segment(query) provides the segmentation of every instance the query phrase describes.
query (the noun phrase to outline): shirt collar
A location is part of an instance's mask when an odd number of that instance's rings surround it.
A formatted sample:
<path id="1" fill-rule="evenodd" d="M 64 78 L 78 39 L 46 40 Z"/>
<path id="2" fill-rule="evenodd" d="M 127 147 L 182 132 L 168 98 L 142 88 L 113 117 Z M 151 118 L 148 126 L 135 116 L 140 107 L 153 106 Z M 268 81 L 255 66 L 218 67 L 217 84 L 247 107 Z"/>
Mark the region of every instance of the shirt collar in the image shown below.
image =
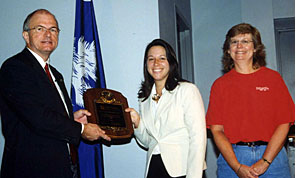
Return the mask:
<path id="1" fill-rule="evenodd" d="M 43 68 L 44 68 L 47 63 L 49 66 L 50 59 L 48 58 L 46 62 L 44 61 L 42 57 L 41 57 L 36 53 L 29 48 L 27 46 L 27 48 L 34 56 Z"/>
<path id="2" fill-rule="evenodd" d="M 151 93 L 151 98 L 155 93 L 156 95 L 156 86 L 154 82 Z M 162 90 L 162 96 L 167 90 L 165 88 L 165 86 Z"/>

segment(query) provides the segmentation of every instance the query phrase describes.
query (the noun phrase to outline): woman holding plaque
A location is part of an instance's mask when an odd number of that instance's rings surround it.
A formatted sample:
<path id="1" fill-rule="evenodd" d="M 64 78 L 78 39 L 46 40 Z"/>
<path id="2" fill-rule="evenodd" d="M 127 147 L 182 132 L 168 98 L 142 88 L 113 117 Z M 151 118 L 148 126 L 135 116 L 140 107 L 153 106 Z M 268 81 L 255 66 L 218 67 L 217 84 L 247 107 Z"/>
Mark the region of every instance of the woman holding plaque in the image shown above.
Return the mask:
<path id="1" fill-rule="evenodd" d="M 146 48 L 144 58 L 144 80 L 138 93 L 140 108 L 139 114 L 132 108 L 127 108 L 125 112 L 130 112 L 134 128 L 134 133 L 138 142 L 143 146 L 148 149 L 147 156 L 147 160 L 145 177 L 150 178 L 169 178 L 173 177 L 180 178 L 202 178 L 203 171 L 206 167 L 205 161 L 206 141 L 206 135 L 205 112 L 201 96 L 197 87 L 193 84 L 182 79 L 179 74 L 178 64 L 175 53 L 171 46 L 165 40 L 157 39 L 151 42 Z"/>

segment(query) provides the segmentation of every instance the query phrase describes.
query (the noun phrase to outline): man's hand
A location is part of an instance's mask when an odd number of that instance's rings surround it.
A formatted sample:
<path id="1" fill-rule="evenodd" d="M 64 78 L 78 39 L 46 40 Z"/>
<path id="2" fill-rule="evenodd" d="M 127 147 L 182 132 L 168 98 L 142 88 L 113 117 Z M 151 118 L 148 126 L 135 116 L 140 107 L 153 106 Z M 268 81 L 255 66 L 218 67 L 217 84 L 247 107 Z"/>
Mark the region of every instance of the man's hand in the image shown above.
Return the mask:
<path id="1" fill-rule="evenodd" d="M 82 109 L 77 111 L 74 113 L 74 120 L 78 122 L 83 124 L 87 124 L 88 123 L 87 118 L 87 116 L 91 116 L 91 113 L 87 110 Z"/>
<path id="2" fill-rule="evenodd" d="M 99 128 L 100 127 L 96 124 L 88 123 L 86 124 L 84 124 L 84 129 L 82 135 L 83 138 L 90 141 L 94 141 L 99 139 L 102 138 L 108 141 L 111 141 L 111 138 L 107 136 L 103 130 Z"/>

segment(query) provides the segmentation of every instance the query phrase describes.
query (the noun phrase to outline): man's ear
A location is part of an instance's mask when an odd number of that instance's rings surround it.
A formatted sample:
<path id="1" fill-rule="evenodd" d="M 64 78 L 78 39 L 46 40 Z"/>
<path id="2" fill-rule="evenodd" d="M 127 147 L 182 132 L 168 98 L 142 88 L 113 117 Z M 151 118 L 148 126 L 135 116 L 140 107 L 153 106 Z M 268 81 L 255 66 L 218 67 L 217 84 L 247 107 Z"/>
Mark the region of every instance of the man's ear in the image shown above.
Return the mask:
<path id="1" fill-rule="evenodd" d="M 28 31 L 24 31 L 23 30 L 22 35 L 27 44 L 29 43 L 29 32 Z"/>

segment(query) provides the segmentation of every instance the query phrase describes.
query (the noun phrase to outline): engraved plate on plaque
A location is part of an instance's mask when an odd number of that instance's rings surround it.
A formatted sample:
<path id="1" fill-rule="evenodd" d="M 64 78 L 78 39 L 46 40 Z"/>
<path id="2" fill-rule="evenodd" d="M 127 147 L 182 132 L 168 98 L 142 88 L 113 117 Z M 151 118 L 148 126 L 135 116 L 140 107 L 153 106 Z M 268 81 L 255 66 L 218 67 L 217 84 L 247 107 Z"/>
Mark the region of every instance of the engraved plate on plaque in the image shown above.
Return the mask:
<path id="1" fill-rule="evenodd" d="M 113 139 L 130 138 L 133 133 L 133 128 L 131 120 L 130 114 L 124 111 L 128 106 L 127 99 L 119 92 L 112 90 L 108 89 L 96 88 L 92 88 L 94 89 L 89 89 L 85 92 L 83 96 L 84 100 L 85 108 L 93 114 L 88 118 L 88 123 L 94 123 L 99 125 L 101 129 L 105 131 L 107 135 Z"/>

